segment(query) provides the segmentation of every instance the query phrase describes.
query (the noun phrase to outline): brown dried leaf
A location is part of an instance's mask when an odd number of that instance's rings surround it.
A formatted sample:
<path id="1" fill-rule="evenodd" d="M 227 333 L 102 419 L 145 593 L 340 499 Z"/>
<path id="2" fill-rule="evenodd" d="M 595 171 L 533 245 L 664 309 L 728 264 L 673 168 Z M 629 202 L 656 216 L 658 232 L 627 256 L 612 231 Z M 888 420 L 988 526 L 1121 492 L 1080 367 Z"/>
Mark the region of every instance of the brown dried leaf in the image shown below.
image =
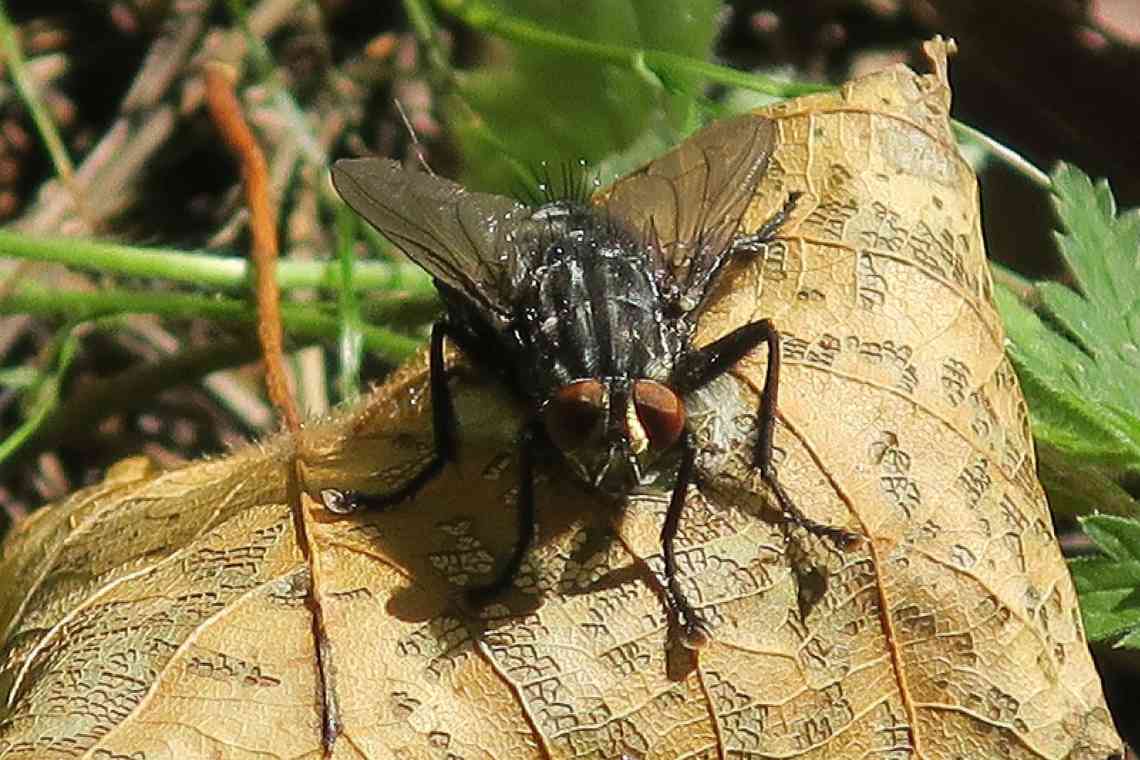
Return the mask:
<path id="1" fill-rule="evenodd" d="M 416 470 L 431 446 L 423 362 L 405 368 L 356 412 L 228 457 L 161 474 L 134 460 L 110 471 L 106 482 L 41 512 L 11 537 L 0 560 L 3 660 L 0 664 L 0 758 L 321 758 L 320 660 L 331 683 L 340 735 L 326 756 L 338 758 L 746 758 L 750 757 L 1105 758 L 1121 751 L 1083 638 L 1073 588 L 1060 556 L 1035 468 L 1024 403 L 1003 349 L 980 237 L 976 183 L 948 132 L 944 45 L 929 46 L 936 74 L 920 77 L 900 67 L 851 83 L 840 91 L 766 108 L 779 125 L 779 147 L 749 220 L 754 227 L 793 189 L 805 192 L 784 238 L 734 273 L 703 325 L 707 340 L 751 319 L 770 316 L 785 333 L 778 448 L 781 479 L 810 517 L 867 535 L 865 546 L 845 553 L 780 524 L 745 462 L 765 357 L 754 359 L 706 394 L 702 467 L 718 475 L 714 488 L 692 498 L 678 548 L 685 577 L 716 638 L 698 657 L 669 644 L 660 596 L 660 533 L 665 497 L 638 497 L 620 514 L 553 467 L 538 487 L 540 537 L 512 592 L 477 615 L 456 604 L 456 588 L 485 579 L 513 542 L 514 439 L 519 413 L 492 383 L 464 372 L 454 385 L 463 441 L 461 457 L 412 504 L 382 515 L 335 520 L 302 495 L 316 525 L 314 556 L 302 557 L 290 518 L 284 471 L 294 452 L 303 460 L 306 488 L 364 485 L 397 482 Z M 308 589 L 317 588 L 328 644 L 317 657 Z"/>

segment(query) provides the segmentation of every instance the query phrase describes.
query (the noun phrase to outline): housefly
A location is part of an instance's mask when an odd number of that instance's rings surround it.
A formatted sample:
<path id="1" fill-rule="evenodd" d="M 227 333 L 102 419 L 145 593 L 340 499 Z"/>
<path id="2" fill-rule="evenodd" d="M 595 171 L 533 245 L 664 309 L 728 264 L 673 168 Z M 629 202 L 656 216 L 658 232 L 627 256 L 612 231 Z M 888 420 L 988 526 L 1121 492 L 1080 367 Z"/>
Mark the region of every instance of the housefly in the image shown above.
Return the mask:
<path id="1" fill-rule="evenodd" d="M 679 585 L 674 543 L 690 484 L 694 483 L 696 447 L 686 414 L 686 400 L 763 343 L 770 357 L 760 403 L 755 465 L 788 520 L 844 545 L 855 539 L 848 531 L 814 522 L 800 512 L 781 485 L 771 463 L 780 363 L 780 335 L 768 319 L 746 324 L 704 347 L 693 346 L 694 329 L 724 267 L 734 259 L 754 255 L 774 237 L 793 209 L 799 194 L 790 194 L 779 211 L 752 233 L 741 232 L 742 219 L 768 166 L 776 138 L 774 122 L 755 115 L 743 115 L 713 124 L 663 156 L 617 182 L 598 205 L 579 199 L 553 199 L 530 207 L 508 197 L 471 192 L 452 182 L 384 159 L 339 160 L 332 169 L 333 184 L 346 202 L 432 276 L 447 312 L 432 328 L 429 357 L 434 455 L 422 470 L 397 489 L 383 495 L 331 488 L 321 493 L 326 508 L 337 513 L 390 506 L 416 494 L 454 458 L 457 448 L 457 426 L 444 366 L 444 340 L 451 340 L 475 363 L 497 374 L 530 411 L 519 435 L 518 537 L 511 555 L 492 582 L 469 592 L 482 602 L 511 584 L 534 535 L 534 467 L 536 449 L 552 449 L 588 484 L 620 500 L 663 467 L 680 462 L 661 534 L 668 608 L 688 647 L 701 647 L 710 633 Z"/>

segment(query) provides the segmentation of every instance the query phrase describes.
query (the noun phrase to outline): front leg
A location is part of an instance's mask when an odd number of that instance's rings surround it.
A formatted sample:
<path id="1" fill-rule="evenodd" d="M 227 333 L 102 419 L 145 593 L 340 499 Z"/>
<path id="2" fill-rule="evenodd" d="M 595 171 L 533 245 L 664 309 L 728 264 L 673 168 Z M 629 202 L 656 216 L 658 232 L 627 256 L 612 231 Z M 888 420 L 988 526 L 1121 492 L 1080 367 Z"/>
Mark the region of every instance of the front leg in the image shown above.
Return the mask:
<path id="1" fill-rule="evenodd" d="M 444 340 L 453 330 L 447 322 L 441 321 L 433 325 L 429 354 L 429 380 L 431 396 L 433 440 L 434 448 L 432 457 L 422 469 L 407 481 L 389 493 L 375 494 L 345 489 L 323 489 L 320 495 L 325 508 L 336 514 L 349 514 L 364 509 L 385 509 L 412 497 L 440 473 L 447 462 L 454 460 L 457 450 L 455 430 L 456 422 L 444 358 Z"/>
<path id="2" fill-rule="evenodd" d="M 772 465 L 773 437 L 775 426 L 781 358 L 779 334 L 770 321 L 766 319 L 744 325 L 683 359 L 676 368 L 673 379 L 674 387 L 683 395 L 695 391 L 726 372 L 752 350 L 764 342 L 767 346 L 769 358 L 760 402 L 758 439 L 754 455 L 754 463 L 760 471 L 761 479 L 773 491 L 784 518 L 816 535 L 826 537 L 843 549 L 859 541 L 859 536 L 843 529 L 819 523 L 803 514 L 785 491 Z"/>
<path id="3" fill-rule="evenodd" d="M 677 618 L 682 630 L 682 642 L 688 649 L 700 649 L 707 645 L 710 637 L 707 626 L 690 602 L 680 587 L 675 552 L 675 540 L 679 527 L 680 517 L 687 500 L 688 490 L 693 478 L 695 455 L 690 433 L 685 432 L 681 440 L 682 456 L 677 477 L 661 532 L 667 598 L 670 610 Z"/>
<path id="4" fill-rule="evenodd" d="M 542 434 L 539 422 L 531 422 L 524 430 L 519 440 L 519 486 L 517 506 L 516 543 L 507 562 L 490 583 L 466 589 L 466 598 L 472 607 L 481 607 L 500 594 L 511 585 L 517 575 L 527 551 L 533 540 L 536 524 L 534 492 L 534 450 Z"/>

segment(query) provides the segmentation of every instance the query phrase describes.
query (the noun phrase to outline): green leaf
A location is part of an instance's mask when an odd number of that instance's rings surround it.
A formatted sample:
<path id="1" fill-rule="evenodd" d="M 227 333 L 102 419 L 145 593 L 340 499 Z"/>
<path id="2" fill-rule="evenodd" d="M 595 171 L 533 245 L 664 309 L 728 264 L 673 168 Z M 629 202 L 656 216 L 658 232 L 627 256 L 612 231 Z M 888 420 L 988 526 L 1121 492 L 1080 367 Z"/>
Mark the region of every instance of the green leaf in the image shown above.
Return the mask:
<path id="1" fill-rule="evenodd" d="M 491 147 L 497 143 L 523 166 L 536 167 L 547 161 L 557 182 L 561 164 L 583 160 L 591 164 L 634 143 L 653 120 L 670 127 L 672 143 L 699 125 L 691 92 L 699 92 L 699 83 L 681 72 L 666 80 L 645 70 L 634 71 L 536 45 L 510 45 L 498 59 L 460 78 L 460 93 L 480 119 L 450 118 L 466 160 L 465 184 L 500 192 L 517 190 L 517 175 Z M 526 0 L 496 0 L 485 2 L 489 13 L 526 21 L 547 30 L 598 43 L 671 52 L 707 61 L 717 29 L 716 20 L 721 5 L 719 0 L 638 0 L 620 3 L 609 0 L 584 0 L 574 3 Z M 497 138 L 489 142 L 485 131 Z"/>
<path id="2" fill-rule="evenodd" d="M 1089 641 L 1100 642 L 1116 639 L 1118 643 L 1134 638 L 1140 627 L 1140 562 L 1115 562 L 1103 559 L 1077 559 L 1070 562 L 1070 569 L 1077 585 L 1083 620 Z"/>
<path id="3" fill-rule="evenodd" d="M 1095 515 L 1081 520 L 1082 527 L 1095 544 L 1106 556 L 1070 560 L 1070 567 L 1080 599 L 1083 620 L 1088 638 L 1093 641 L 1115 640 L 1118 647 L 1140 648 L 1140 521 L 1105 515 Z"/>
<path id="4" fill-rule="evenodd" d="M 1140 212 L 1133 210 L 1119 214 L 1107 183 L 1094 183 L 1078 169 L 1062 163 L 1052 175 L 1055 208 L 1063 229 L 1056 236 L 1060 252 L 1072 275 L 1073 288 L 1052 281 L 1032 287 L 1028 304 L 1001 287 L 995 296 L 1010 338 L 1009 354 L 1020 375 L 1039 443 L 1070 459 L 1069 469 L 1090 468 L 1090 485 L 1104 485 L 1105 478 L 1115 482 L 1140 472 Z M 1089 493 L 1081 513 L 1101 508 L 1116 512 L 1126 502 L 1116 497 L 1114 506 L 1097 504 L 1097 494 Z M 1065 498 L 1074 507 L 1073 492 Z M 1070 477 L 1070 485 L 1080 485 Z"/>
<path id="5" fill-rule="evenodd" d="M 1111 559 L 1121 562 L 1132 561 L 1140 561 L 1140 521 L 1106 515 L 1094 515 L 1081 520 L 1082 528 L 1098 547 L 1102 551 Z"/>
<path id="6" fill-rule="evenodd" d="M 1103 180 L 1095 184 L 1079 169 L 1062 163 L 1052 176 L 1057 195 L 1055 208 L 1067 233 L 1057 235 L 1061 253 L 1087 299 L 1087 305 L 1109 310 L 1102 313 L 1104 325 L 1120 328 L 1114 332 L 1122 338 L 1136 340 L 1140 327 L 1140 291 L 1136 287 L 1140 264 L 1137 258 L 1140 247 L 1140 212 L 1133 210 L 1116 217 L 1116 206 L 1109 187 Z"/>
<path id="7" fill-rule="evenodd" d="M 1126 636 L 1119 640 L 1116 647 L 1127 649 L 1140 649 L 1140 627 L 1138 627 Z"/>
<path id="8" fill-rule="evenodd" d="M 1049 503 L 1054 515 L 1073 517 L 1088 513 L 1091 504 L 1100 512 L 1124 516 L 1140 516 L 1140 503 L 1102 469 L 1078 462 L 1047 443 L 1040 442 L 1037 447 L 1039 476 L 1049 498 Z"/>
<path id="9" fill-rule="evenodd" d="M 1052 330 L 1035 312 L 1024 305 L 1008 290 L 998 286 L 994 297 L 1004 320 L 1009 344 L 1007 351 L 1018 371 L 1031 413 L 1035 435 L 1039 440 L 1084 463 L 1126 468 L 1140 460 L 1140 447 L 1131 445 L 1126 430 L 1121 430 L 1112 415 L 1101 409 L 1087 386 L 1087 379 L 1100 374 L 1096 362 L 1067 338 Z"/>

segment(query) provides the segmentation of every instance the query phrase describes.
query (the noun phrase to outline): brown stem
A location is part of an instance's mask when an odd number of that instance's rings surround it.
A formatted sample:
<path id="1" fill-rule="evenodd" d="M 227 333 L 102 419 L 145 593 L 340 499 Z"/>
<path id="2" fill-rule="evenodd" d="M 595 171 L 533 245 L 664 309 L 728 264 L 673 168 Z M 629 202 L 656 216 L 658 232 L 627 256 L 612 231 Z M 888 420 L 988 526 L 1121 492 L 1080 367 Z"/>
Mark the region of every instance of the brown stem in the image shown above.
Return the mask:
<path id="1" fill-rule="evenodd" d="M 281 414 L 287 429 L 296 433 L 300 428 L 300 416 L 289 387 L 284 359 L 279 290 L 276 285 L 276 264 L 278 252 L 275 218 L 268 194 L 268 172 L 266 160 L 244 118 L 234 88 L 232 69 L 220 64 L 209 64 L 205 67 L 206 97 L 211 115 L 227 144 L 241 163 L 247 202 L 249 208 L 252 243 L 252 256 L 255 266 L 255 287 L 259 315 L 258 333 L 265 361 L 267 390 L 271 401 Z"/>

